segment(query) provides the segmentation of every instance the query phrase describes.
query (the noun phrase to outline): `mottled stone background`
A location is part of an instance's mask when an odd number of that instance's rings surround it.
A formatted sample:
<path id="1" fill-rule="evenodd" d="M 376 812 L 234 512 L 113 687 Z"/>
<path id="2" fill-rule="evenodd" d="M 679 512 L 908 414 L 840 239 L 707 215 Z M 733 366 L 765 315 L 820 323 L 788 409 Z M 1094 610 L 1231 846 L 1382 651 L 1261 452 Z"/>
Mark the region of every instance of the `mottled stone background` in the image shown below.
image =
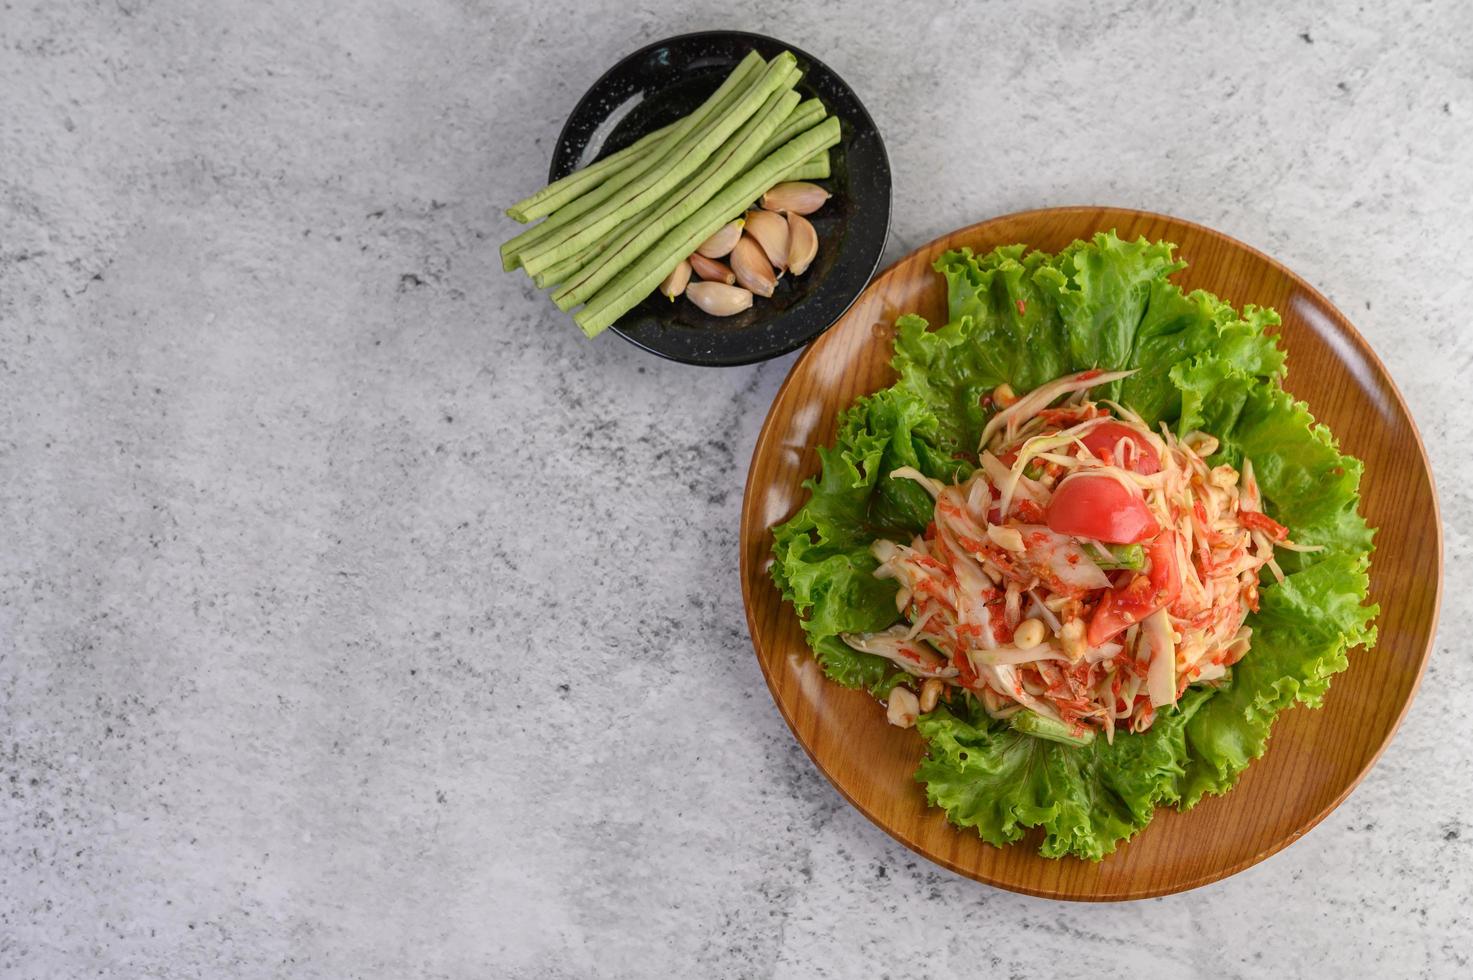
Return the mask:
<path id="1" fill-rule="evenodd" d="M 23 2 L 0 10 L 0 976 L 605 977 L 1470 975 L 1473 881 L 1468 557 L 1473 520 L 1466 378 L 1473 358 L 1473 8 L 1456 0 L 1354 4 L 1075 3 L 528 2 Z M 742 479 L 764 411 L 792 360 L 717 372 L 656 361 L 610 335 L 589 344 L 520 277 L 501 274 L 495 245 L 513 231 L 500 208 L 535 187 L 565 113 L 607 63 L 659 35 L 722 25 L 779 34 L 823 57 L 859 90 L 886 136 L 896 177 L 890 259 L 950 228 L 1011 209 L 1100 202 L 1166 211 L 1214 226 L 1274 254 L 1326 292 L 1378 348 L 1419 420 L 1440 479 L 1449 567 L 1442 635 L 1414 711 L 1373 774 L 1318 830 L 1265 865 L 1189 895 L 1111 907 L 1071 907 L 998 892 L 921 863 L 848 807 L 806 760 L 772 705 L 750 650 L 737 585 L 736 538 Z"/>

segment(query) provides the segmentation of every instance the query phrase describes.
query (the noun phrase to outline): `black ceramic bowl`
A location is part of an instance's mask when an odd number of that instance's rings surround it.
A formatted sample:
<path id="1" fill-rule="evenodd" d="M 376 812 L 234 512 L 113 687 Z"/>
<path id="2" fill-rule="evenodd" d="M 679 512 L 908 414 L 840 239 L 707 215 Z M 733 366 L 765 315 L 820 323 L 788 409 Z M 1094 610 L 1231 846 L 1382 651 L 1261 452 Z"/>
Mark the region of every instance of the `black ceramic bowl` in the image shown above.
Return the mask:
<path id="1" fill-rule="evenodd" d="M 784 354 L 806 344 L 836 322 L 863 290 L 877 267 L 887 238 L 891 206 L 891 177 L 887 156 L 877 128 L 854 92 L 826 65 L 792 45 L 761 35 L 725 30 L 682 35 L 656 42 L 624 58 L 600 78 L 580 100 L 560 134 L 551 163 L 548 181 L 556 180 L 695 110 L 751 49 L 769 59 L 784 50 L 793 52 L 804 75 L 796 89 L 806 98 L 817 96 L 841 122 L 842 141 L 830 151 L 832 177 L 818 182 L 834 194 L 821 210 L 810 216 L 820 241 L 817 257 L 804 276 L 784 275 L 771 299 L 756 298 L 751 309 L 733 317 L 712 317 L 682 298 L 673 303 L 656 293 L 622 317 L 612 328 L 627 340 L 655 354 L 686 363 L 716 366 L 748 364 Z"/>

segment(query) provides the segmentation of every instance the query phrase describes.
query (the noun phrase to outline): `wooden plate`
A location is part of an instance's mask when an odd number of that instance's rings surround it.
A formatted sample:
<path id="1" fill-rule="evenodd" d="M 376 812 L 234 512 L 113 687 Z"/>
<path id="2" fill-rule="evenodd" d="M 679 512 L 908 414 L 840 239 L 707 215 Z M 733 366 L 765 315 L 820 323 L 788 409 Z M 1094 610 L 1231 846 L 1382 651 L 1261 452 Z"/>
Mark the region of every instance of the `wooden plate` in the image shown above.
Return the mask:
<path id="1" fill-rule="evenodd" d="M 843 318 L 799 358 L 774 402 L 756 446 L 745 492 L 741 530 L 741 575 L 749 627 L 762 669 L 782 715 L 819 769 L 854 806 L 906 846 L 953 871 L 1002 888 L 1050 898 L 1098 901 L 1138 899 L 1181 891 L 1222 879 L 1268 857 L 1308 832 L 1351 792 L 1387 744 L 1415 694 L 1432 643 L 1440 599 L 1442 543 L 1437 501 L 1425 453 L 1407 408 L 1380 361 L 1344 316 L 1313 288 L 1273 259 L 1218 232 L 1171 217 L 1122 209 L 1062 208 L 1011 214 L 956 231 L 919 249 L 878 276 Z M 1005 849 L 987 845 L 972 831 L 952 827 L 940 809 L 929 807 L 913 775 L 924 748 L 919 734 L 887 725 L 882 708 L 868 695 L 827 682 L 806 646 L 797 620 L 768 577 L 772 526 L 788 518 L 807 497 L 800 483 L 818 470 L 816 447 L 833 441 L 836 414 L 856 397 L 892 383 L 892 323 L 902 313 L 917 312 L 936 325 L 946 320 L 945 286 L 931 264 L 946 249 L 968 246 L 979 252 L 1018 241 L 1051 253 L 1095 231 L 1173 241 L 1189 266 L 1175 281 L 1215 292 L 1238 307 L 1250 303 L 1274 307 L 1283 317 L 1282 342 L 1289 352 L 1288 388 L 1337 434 L 1343 449 L 1365 461 L 1362 511 L 1378 532 L 1371 570 L 1371 598 L 1381 605 L 1378 646 L 1351 651 L 1349 669 L 1336 677 L 1320 710 L 1288 709 L 1276 722 L 1268 750 L 1225 796 L 1206 799 L 1185 815 L 1163 808 L 1143 832 L 1101 863 L 1043 859 L 1037 852 L 1041 831 Z"/>

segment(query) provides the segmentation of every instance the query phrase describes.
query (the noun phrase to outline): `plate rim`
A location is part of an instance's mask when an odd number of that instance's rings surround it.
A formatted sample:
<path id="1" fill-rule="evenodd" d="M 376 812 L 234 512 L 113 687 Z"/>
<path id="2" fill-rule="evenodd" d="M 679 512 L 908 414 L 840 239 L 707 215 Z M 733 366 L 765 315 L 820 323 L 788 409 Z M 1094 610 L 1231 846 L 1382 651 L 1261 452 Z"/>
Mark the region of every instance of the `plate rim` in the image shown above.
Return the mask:
<path id="1" fill-rule="evenodd" d="M 581 95 L 566 118 L 552 146 L 549 162 L 549 183 L 558 179 L 558 163 L 577 121 L 587 106 L 594 105 L 597 91 L 627 64 L 656 49 L 678 43 L 713 38 L 732 38 L 747 42 L 766 42 L 786 48 L 802 61 L 825 72 L 849 94 L 864 126 L 858 128 L 872 135 L 884 184 L 884 216 L 874 259 L 863 272 L 865 283 L 825 325 L 808 335 L 767 348 L 752 349 L 734 357 L 691 357 L 664 350 L 641 340 L 614 323 L 609 330 L 638 349 L 676 363 L 719 368 L 747 366 L 780 357 L 811 344 L 841 320 L 864 293 L 875 278 L 890 239 L 894 205 L 893 168 L 878 125 L 853 86 L 828 64 L 802 48 L 776 37 L 756 32 L 715 28 L 681 33 L 654 40 L 622 56 L 598 76 Z M 850 131 L 846 137 L 853 134 L 855 122 L 841 116 L 841 121 Z"/>
<path id="2" fill-rule="evenodd" d="M 777 688 L 759 637 L 749 585 L 753 579 L 746 545 L 749 520 L 756 512 L 752 481 L 760 458 L 772 449 L 774 410 L 829 331 L 819 335 L 795 361 L 772 400 L 756 440 L 744 484 L 738 543 L 743 606 L 753 650 L 771 697 L 795 741 L 826 780 L 856 811 L 910 851 L 963 877 L 1007 891 L 1052 900 L 1095 903 L 1133 901 L 1186 892 L 1231 877 L 1263 861 L 1304 837 L 1345 801 L 1367 776 L 1396 736 L 1418 694 L 1436 642 L 1444 589 L 1444 531 L 1436 482 L 1422 433 L 1399 387 L 1383 361 L 1347 316 L 1310 282 L 1267 253 L 1210 226 L 1161 212 L 1106 205 L 1070 205 L 1010 211 L 942 233 L 895 260 L 871 280 L 855 303 L 899 267 L 936 246 L 942 240 L 960 235 L 980 236 L 988 226 L 1012 220 L 1085 213 L 1099 215 L 1101 230 L 1124 220 L 1156 220 L 1186 226 L 1245 251 L 1286 276 L 1331 314 L 1333 323 L 1384 380 L 1403 416 L 1407 419 L 1432 497 L 1436 584 L 1426 638 L 1410 688 L 1384 738 L 1337 796 L 1296 830 L 1241 860 L 1185 880 L 1124 895 L 1076 894 L 992 879 L 961 865 L 942 853 L 930 853 L 898 834 L 876 814 L 852 797 L 804 740 Z M 870 343 L 889 343 L 888 338 L 872 337 Z M 762 527 L 758 533 L 770 537 L 770 528 Z M 950 827 L 956 833 L 966 833 L 965 828 Z M 1006 846 L 1027 846 L 1020 841 Z"/>

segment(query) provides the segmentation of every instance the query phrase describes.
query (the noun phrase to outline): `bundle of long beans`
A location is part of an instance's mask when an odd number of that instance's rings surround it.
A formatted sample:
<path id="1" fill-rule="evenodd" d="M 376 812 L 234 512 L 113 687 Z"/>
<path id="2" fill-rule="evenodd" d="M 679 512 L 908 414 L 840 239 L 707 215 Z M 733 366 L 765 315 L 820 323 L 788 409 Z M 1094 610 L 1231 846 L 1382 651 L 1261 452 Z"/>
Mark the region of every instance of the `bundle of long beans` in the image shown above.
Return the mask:
<path id="1" fill-rule="evenodd" d="M 839 142 L 840 126 L 817 99 L 802 100 L 793 89 L 802 76 L 791 53 L 785 51 L 767 62 L 753 51 L 733 71 L 711 97 L 689 115 L 614 154 L 557 181 L 506 211 L 521 224 L 543 219 L 501 246 L 504 269 L 523 268 L 539 287 L 558 287 L 552 297 L 561 310 L 574 312 L 574 319 L 589 338 L 599 334 L 653 291 L 692 251 L 769 189 L 782 181 L 826 178 L 829 174 L 828 149 Z"/>

